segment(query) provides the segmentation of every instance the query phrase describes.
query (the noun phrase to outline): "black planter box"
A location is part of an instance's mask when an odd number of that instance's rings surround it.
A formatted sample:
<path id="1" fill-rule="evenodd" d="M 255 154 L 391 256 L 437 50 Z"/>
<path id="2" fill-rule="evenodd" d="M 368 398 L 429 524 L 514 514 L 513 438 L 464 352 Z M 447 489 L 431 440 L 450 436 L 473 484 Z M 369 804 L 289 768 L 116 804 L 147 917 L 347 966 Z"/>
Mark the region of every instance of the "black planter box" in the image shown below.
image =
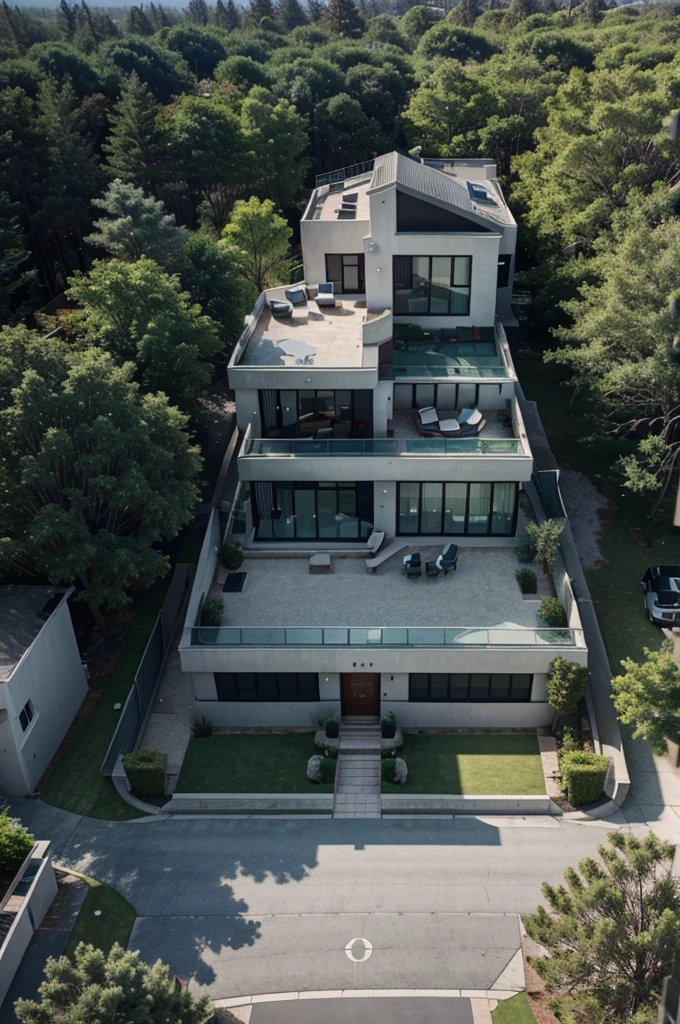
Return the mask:
<path id="1" fill-rule="evenodd" d="M 396 722 L 381 722 L 381 734 L 383 738 L 388 739 L 394 738 L 396 731 Z"/>
<path id="2" fill-rule="evenodd" d="M 327 722 L 325 726 L 325 733 L 327 738 L 338 738 L 339 734 L 340 724 L 339 722 Z"/>

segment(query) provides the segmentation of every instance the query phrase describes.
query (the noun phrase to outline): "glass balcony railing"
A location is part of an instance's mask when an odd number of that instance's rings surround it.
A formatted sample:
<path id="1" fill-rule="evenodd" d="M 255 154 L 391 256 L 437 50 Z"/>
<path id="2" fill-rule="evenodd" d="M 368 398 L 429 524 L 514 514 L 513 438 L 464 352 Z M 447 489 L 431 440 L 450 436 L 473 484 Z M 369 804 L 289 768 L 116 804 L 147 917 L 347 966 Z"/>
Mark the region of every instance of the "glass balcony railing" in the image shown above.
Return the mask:
<path id="1" fill-rule="evenodd" d="M 518 438 L 482 438 L 428 438 L 406 439 L 376 438 L 346 439 L 250 439 L 245 444 L 242 456 L 275 457 L 329 457 L 356 456 L 383 457 L 476 456 L 485 454 L 506 455 L 524 454 Z"/>
<path id="2" fill-rule="evenodd" d="M 369 647 L 374 646 L 407 648 L 424 647 L 569 647 L 584 646 L 582 631 L 573 629 L 478 627 L 252 627 L 201 627 L 192 628 L 192 646 L 249 647 Z"/>

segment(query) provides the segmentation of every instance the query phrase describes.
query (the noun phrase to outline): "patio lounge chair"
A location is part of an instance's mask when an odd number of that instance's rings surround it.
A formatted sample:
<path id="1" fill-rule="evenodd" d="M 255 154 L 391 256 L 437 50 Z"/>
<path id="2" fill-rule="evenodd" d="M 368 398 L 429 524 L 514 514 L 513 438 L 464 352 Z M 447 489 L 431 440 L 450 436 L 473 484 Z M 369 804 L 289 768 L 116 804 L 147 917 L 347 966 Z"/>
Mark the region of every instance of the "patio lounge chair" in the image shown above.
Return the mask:
<path id="1" fill-rule="evenodd" d="M 292 316 L 293 308 L 291 302 L 284 300 L 271 299 L 269 302 L 269 308 L 273 316 L 280 318 L 287 318 Z"/>
<path id="2" fill-rule="evenodd" d="M 457 419 L 450 419 L 440 420 L 437 410 L 433 407 L 426 407 L 416 411 L 416 424 L 420 433 L 425 436 L 433 436 L 456 437 L 460 436 L 460 427 Z"/>
<path id="3" fill-rule="evenodd" d="M 332 282 L 318 283 L 318 289 L 316 299 L 317 306 L 335 306 L 336 302 L 334 292 L 334 286 Z"/>
<path id="4" fill-rule="evenodd" d="M 440 565 L 441 570 L 447 575 L 449 571 L 457 569 L 457 561 L 459 553 L 459 546 L 455 544 L 447 544 L 444 548 L 437 561 Z"/>
<path id="5" fill-rule="evenodd" d="M 370 556 L 373 557 L 378 553 L 385 540 L 386 534 L 384 531 L 379 531 L 373 530 L 367 541 L 367 548 Z"/>
<path id="6" fill-rule="evenodd" d="M 293 287 L 285 290 L 285 298 L 294 306 L 306 305 L 308 300 L 307 290 L 304 285 Z"/>
<path id="7" fill-rule="evenodd" d="M 404 557 L 403 563 L 405 575 L 409 578 L 418 578 L 422 575 L 421 558 L 420 553 L 416 552 Z"/>
<path id="8" fill-rule="evenodd" d="M 478 437 L 487 424 L 486 418 L 482 418 L 477 424 L 463 424 L 460 428 L 460 433 L 456 436 L 465 437 Z"/>

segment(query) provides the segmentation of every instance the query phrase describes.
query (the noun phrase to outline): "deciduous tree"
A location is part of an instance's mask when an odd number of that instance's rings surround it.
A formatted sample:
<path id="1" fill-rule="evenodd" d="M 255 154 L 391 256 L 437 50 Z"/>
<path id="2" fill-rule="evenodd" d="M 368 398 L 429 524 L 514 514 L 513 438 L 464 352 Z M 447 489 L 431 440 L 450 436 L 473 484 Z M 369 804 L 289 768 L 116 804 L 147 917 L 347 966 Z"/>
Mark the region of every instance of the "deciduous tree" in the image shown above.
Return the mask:
<path id="1" fill-rule="evenodd" d="M 552 661 L 548 678 L 547 689 L 548 701 L 555 712 L 555 724 L 561 717 L 575 712 L 585 693 L 588 677 L 588 668 L 560 657 Z"/>
<path id="2" fill-rule="evenodd" d="M 644 660 L 638 663 L 630 657 L 622 661 L 623 673 L 612 679 L 613 702 L 622 722 L 634 726 L 634 737 L 646 739 L 657 754 L 664 754 L 666 750 L 666 739 L 680 743 L 680 669 L 674 659 L 671 645 L 665 642 L 660 650 L 644 649 Z"/>
<path id="3" fill-rule="evenodd" d="M 241 124 L 248 146 L 254 153 L 255 189 L 261 197 L 272 197 L 281 209 L 286 210 L 290 207 L 303 184 L 308 164 L 306 157 L 308 142 L 308 132 L 305 120 L 290 102 L 284 99 L 277 99 L 264 88 L 254 87 L 243 102 L 241 109 Z"/>
<path id="4" fill-rule="evenodd" d="M 269 285 L 279 282 L 283 267 L 283 260 L 289 246 L 291 231 L 285 219 L 278 214 L 271 200 L 260 201 L 255 196 L 246 201 L 237 201 L 229 222 L 223 232 L 223 237 L 243 254 L 243 273 L 246 279 L 252 283 L 259 292 Z"/>
<path id="5" fill-rule="evenodd" d="M 191 298 L 216 325 L 223 348 L 218 355 L 223 364 L 227 361 L 235 344 L 243 330 L 244 318 L 251 308 L 257 295 L 254 287 L 244 279 L 242 261 L 238 252 L 228 243 L 200 232 L 193 232 L 182 250 L 179 272 L 182 287 Z"/>

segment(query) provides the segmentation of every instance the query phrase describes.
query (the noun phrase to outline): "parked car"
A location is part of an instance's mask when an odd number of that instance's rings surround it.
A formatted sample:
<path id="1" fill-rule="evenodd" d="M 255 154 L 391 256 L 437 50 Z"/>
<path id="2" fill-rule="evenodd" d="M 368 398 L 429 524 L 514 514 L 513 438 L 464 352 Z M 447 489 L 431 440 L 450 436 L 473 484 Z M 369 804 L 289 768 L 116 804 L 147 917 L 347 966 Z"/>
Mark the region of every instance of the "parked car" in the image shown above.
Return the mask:
<path id="1" fill-rule="evenodd" d="M 648 617 L 651 623 L 670 625 L 680 624 L 680 565 L 662 565 L 651 567 L 647 569 L 641 581 L 644 594 L 644 602 Z"/>

